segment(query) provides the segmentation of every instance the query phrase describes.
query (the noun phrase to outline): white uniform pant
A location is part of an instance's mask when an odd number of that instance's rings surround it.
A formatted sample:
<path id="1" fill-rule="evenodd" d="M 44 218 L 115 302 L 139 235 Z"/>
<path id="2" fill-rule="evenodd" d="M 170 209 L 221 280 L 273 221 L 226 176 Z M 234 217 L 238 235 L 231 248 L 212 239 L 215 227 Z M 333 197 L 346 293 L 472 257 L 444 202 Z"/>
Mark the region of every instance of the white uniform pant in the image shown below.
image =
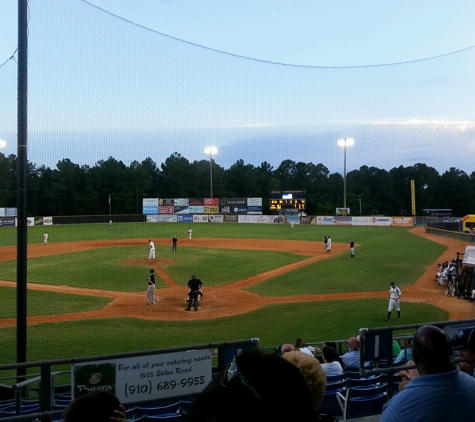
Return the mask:
<path id="1" fill-rule="evenodd" d="M 401 311 L 400 310 L 399 301 L 400 300 L 391 298 L 389 301 L 388 312 L 391 312 L 395 306 L 397 312 Z"/>
<path id="2" fill-rule="evenodd" d="M 151 248 L 149 254 L 149 259 L 153 258 L 154 260 L 155 258 L 155 248 Z"/>

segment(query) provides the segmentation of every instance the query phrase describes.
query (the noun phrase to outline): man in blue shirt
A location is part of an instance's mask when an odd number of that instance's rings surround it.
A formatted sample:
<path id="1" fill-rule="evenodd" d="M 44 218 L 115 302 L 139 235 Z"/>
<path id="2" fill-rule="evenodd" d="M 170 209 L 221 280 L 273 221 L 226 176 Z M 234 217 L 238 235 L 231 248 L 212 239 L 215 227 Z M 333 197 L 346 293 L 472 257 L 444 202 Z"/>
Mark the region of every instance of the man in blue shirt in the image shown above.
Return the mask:
<path id="1" fill-rule="evenodd" d="M 404 390 L 392 398 L 385 407 L 380 422 L 406 422 L 445 421 L 449 420 L 458 421 L 472 421 L 475 414 L 475 379 L 460 371 L 454 362 L 453 353 L 447 334 L 439 328 L 431 325 L 426 325 L 421 327 L 416 331 L 413 342 L 413 357 L 420 376 L 411 380 Z"/>
<path id="2" fill-rule="evenodd" d="M 342 361 L 347 368 L 360 368 L 360 340 L 356 337 L 351 337 L 348 341 L 348 352 L 341 356 Z M 369 364 L 369 361 L 364 363 L 365 366 Z"/>

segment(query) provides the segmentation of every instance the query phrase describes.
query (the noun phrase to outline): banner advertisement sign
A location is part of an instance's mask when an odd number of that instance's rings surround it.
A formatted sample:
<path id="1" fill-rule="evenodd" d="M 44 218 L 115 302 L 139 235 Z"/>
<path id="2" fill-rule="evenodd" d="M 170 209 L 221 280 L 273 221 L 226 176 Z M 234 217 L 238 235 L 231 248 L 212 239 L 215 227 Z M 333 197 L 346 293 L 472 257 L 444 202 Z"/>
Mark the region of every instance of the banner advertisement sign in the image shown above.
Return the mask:
<path id="1" fill-rule="evenodd" d="M 217 206 L 204 206 L 204 213 L 207 214 L 219 214 L 219 207 Z"/>
<path id="2" fill-rule="evenodd" d="M 34 217 L 34 225 L 36 226 L 43 225 L 43 217 Z"/>
<path id="3" fill-rule="evenodd" d="M 146 216 L 147 220 L 147 222 L 177 222 L 177 218 L 178 218 L 176 215 L 164 214 L 160 215 L 148 215 Z"/>
<path id="4" fill-rule="evenodd" d="M 53 217 L 43 217 L 43 225 L 53 225 Z"/>
<path id="5" fill-rule="evenodd" d="M 232 206 L 231 209 L 232 213 L 237 214 L 247 214 L 247 206 Z"/>
<path id="6" fill-rule="evenodd" d="M 332 216 L 317 216 L 316 220 L 316 224 L 319 225 L 333 225 L 334 223 L 334 217 Z"/>
<path id="7" fill-rule="evenodd" d="M 262 206 L 248 206 L 247 209 L 247 213 L 250 214 L 262 214 Z"/>
<path id="8" fill-rule="evenodd" d="M 175 204 L 174 209 L 174 213 L 177 214 L 188 214 L 189 212 L 189 207 L 188 205 L 184 206 L 176 206 Z"/>
<path id="9" fill-rule="evenodd" d="M 219 198 L 204 198 L 204 205 L 207 206 L 214 206 L 218 207 L 219 205 Z"/>
<path id="10" fill-rule="evenodd" d="M 193 222 L 200 223 L 207 223 L 208 221 L 208 216 L 206 215 L 193 215 Z"/>
<path id="11" fill-rule="evenodd" d="M 173 214 L 174 212 L 174 206 L 164 205 L 159 207 L 159 214 Z"/>
<path id="12" fill-rule="evenodd" d="M 16 217 L 17 215 L 17 208 L 0 208 L 0 217 Z"/>
<path id="13" fill-rule="evenodd" d="M 170 198 L 160 198 L 159 201 L 159 206 L 173 206 L 174 204 L 174 199 Z"/>
<path id="14" fill-rule="evenodd" d="M 189 198 L 175 198 L 174 201 L 174 206 L 177 207 L 177 206 L 184 207 L 184 206 L 188 207 L 189 203 Z"/>
<path id="15" fill-rule="evenodd" d="M 6 218 L 2 217 L 1 219 L 0 217 L 0 227 L 12 227 L 16 226 L 16 218 Z"/>
<path id="16" fill-rule="evenodd" d="M 263 207 L 262 206 L 262 198 L 247 198 L 247 203 L 248 207 L 253 206 Z"/>
<path id="17" fill-rule="evenodd" d="M 227 198 L 225 203 L 226 205 L 235 206 L 246 206 L 247 208 L 247 199 L 245 198 Z"/>
<path id="18" fill-rule="evenodd" d="M 300 217 L 300 224 L 307 225 L 315 225 L 317 224 L 316 220 L 318 219 L 314 216 L 306 216 L 304 217 Z"/>
<path id="19" fill-rule="evenodd" d="M 262 215 L 239 215 L 238 218 L 238 222 L 241 223 L 254 223 L 265 224 L 269 224 L 274 216 Z"/>
<path id="20" fill-rule="evenodd" d="M 204 205 L 204 199 L 202 198 L 190 198 L 189 201 L 189 205 Z"/>
<path id="21" fill-rule="evenodd" d="M 223 214 L 230 214 L 231 212 L 231 206 L 227 205 L 221 205 L 220 208 L 220 213 Z"/>
<path id="22" fill-rule="evenodd" d="M 178 214 L 177 219 L 178 222 L 189 223 L 193 222 L 193 215 L 179 215 Z"/>
<path id="23" fill-rule="evenodd" d="M 203 214 L 204 212 L 204 206 L 202 205 L 191 205 L 190 203 L 189 209 L 189 213 L 194 214 Z"/>
<path id="24" fill-rule="evenodd" d="M 270 222 L 274 224 L 281 224 L 288 221 L 286 217 L 279 215 L 277 216 L 272 216 L 272 218 Z"/>
<path id="25" fill-rule="evenodd" d="M 27 217 L 27 226 L 34 226 L 34 217 Z"/>
<path id="26" fill-rule="evenodd" d="M 334 220 L 334 224 L 337 225 L 351 225 L 352 223 L 352 217 L 350 216 L 336 216 Z"/>
<path id="27" fill-rule="evenodd" d="M 158 214 L 159 210 L 158 204 L 157 206 L 143 206 L 142 211 L 143 214 Z"/>
<path id="28" fill-rule="evenodd" d="M 208 218 L 208 222 L 213 223 L 222 223 L 224 219 L 223 217 L 225 217 L 222 215 L 209 215 Z"/>
<path id="29" fill-rule="evenodd" d="M 103 389 L 114 393 L 123 404 L 162 399 L 170 397 L 195 394 L 201 392 L 212 379 L 212 368 L 211 349 L 203 349 L 165 354 L 127 358 L 77 364 L 71 366 L 73 393 L 73 397 L 77 397 L 81 392 Z"/>
<path id="30" fill-rule="evenodd" d="M 392 225 L 395 226 L 413 226 L 414 224 L 414 218 L 412 217 L 392 217 L 393 221 Z"/>
<path id="31" fill-rule="evenodd" d="M 287 219 L 288 217 L 288 222 L 293 225 L 296 224 L 300 224 L 300 217 L 298 216 L 288 216 Z"/>
<path id="32" fill-rule="evenodd" d="M 154 206 L 154 207 L 158 207 L 159 206 L 159 202 L 158 198 L 143 198 L 143 204 L 142 202 L 143 207 Z"/>
<path id="33" fill-rule="evenodd" d="M 336 208 L 335 216 L 349 216 L 351 214 L 350 209 L 351 208 Z"/>
<path id="34" fill-rule="evenodd" d="M 232 215 L 223 215 L 224 219 L 222 220 L 226 223 L 238 223 L 238 215 L 230 214 Z"/>

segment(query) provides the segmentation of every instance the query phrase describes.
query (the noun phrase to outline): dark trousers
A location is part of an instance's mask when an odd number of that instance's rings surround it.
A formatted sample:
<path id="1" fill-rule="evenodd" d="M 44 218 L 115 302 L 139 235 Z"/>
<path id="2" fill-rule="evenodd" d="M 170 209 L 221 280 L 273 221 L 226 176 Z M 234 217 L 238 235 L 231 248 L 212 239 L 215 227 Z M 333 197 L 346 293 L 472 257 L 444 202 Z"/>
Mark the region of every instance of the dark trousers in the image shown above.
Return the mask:
<path id="1" fill-rule="evenodd" d="M 172 251 L 176 251 L 177 249 L 177 245 L 178 244 L 174 243 L 172 245 Z"/>
<path id="2" fill-rule="evenodd" d="M 190 311 L 192 304 L 196 312 L 198 309 L 198 297 L 199 291 L 193 291 L 189 293 L 189 295 L 188 304 L 186 309 Z"/>

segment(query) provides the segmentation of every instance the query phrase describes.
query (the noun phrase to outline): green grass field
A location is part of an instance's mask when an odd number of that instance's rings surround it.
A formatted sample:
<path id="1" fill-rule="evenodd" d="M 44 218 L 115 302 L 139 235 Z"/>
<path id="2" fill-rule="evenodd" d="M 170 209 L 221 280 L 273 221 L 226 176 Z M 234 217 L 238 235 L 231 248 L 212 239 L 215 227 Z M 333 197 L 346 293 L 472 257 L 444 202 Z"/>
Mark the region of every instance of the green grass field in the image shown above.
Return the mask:
<path id="1" fill-rule="evenodd" d="M 259 337 L 263 348 L 286 342 L 293 342 L 297 336 L 309 342 L 346 338 L 357 333 L 359 328 L 382 326 L 387 307 L 387 299 L 359 299 L 353 300 L 327 301 L 272 305 L 244 314 L 207 321 L 181 322 L 147 321 L 139 319 L 121 318 L 35 325 L 28 328 L 28 361 L 94 355 Z M 164 267 L 170 276 L 180 284 L 185 285 L 191 273 L 197 273 L 206 286 L 217 286 L 306 258 L 289 253 L 180 247 L 184 243 L 188 226 L 177 224 L 130 223 L 132 224 L 49 226 L 50 243 L 100 239 L 145 239 L 144 246 L 123 246 L 28 259 L 28 282 L 116 290 L 131 292 L 143 290 L 144 268 L 121 263 L 126 260 L 146 257 L 148 253 L 147 239 L 179 237 L 179 253 L 172 255 L 171 247 L 157 246 L 157 256 L 178 260 Z M 333 242 L 347 244 L 352 237 L 359 246 L 356 250 L 356 259 L 351 261 L 347 252 L 267 280 L 248 289 L 264 297 L 293 296 L 297 295 L 342 292 L 386 291 L 390 281 L 396 281 L 403 290 L 415 281 L 444 251 L 444 247 L 411 234 L 404 228 L 348 227 L 268 225 L 193 224 L 194 238 L 240 238 L 292 240 L 315 240 L 315 248 L 323 248 L 323 236 L 331 235 Z M 101 309 L 109 299 L 29 290 L 28 296 L 28 315 L 43 315 Z M 402 302 L 402 324 L 409 324 L 448 319 L 446 312 L 430 305 Z M 16 358 L 16 328 L 0 328 L 0 363 L 13 363 Z M 14 318 L 16 314 L 16 290 L 4 287 L 0 291 L 0 318 Z M 0 280 L 16 280 L 16 261 L 0 262 Z M 15 245 L 16 230 L 1 228 L 0 246 Z M 28 234 L 29 243 L 41 243 L 45 227 L 29 227 Z M 157 287 L 164 288 L 162 281 Z"/>

